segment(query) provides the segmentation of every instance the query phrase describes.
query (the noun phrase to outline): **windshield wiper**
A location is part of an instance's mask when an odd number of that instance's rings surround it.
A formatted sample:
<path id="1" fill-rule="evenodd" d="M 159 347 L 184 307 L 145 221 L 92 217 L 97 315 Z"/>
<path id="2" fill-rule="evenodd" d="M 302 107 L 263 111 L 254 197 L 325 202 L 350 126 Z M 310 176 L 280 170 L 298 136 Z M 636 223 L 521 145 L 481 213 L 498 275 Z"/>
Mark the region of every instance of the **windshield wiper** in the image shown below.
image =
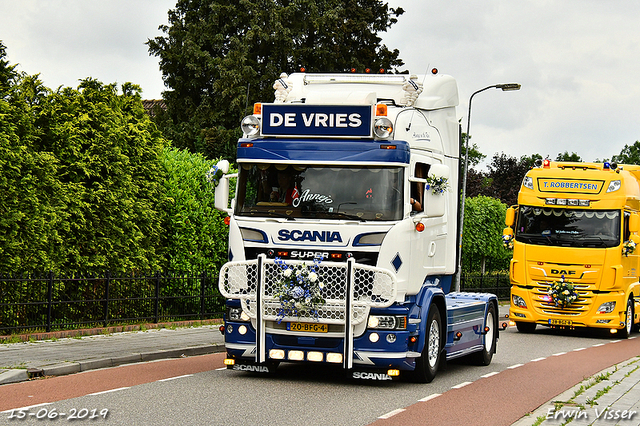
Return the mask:
<path id="1" fill-rule="evenodd" d="M 272 217 L 285 218 L 285 219 L 295 221 L 295 218 L 291 216 L 287 215 L 283 213 L 272 211 L 244 211 L 246 212 L 241 212 L 240 215 L 259 216 L 268 216 Z"/>
<path id="2" fill-rule="evenodd" d="M 356 215 L 349 214 L 342 212 L 337 212 L 317 211 L 319 212 L 315 212 L 315 217 L 318 218 L 320 214 L 320 216 L 325 215 L 340 218 L 362 221 L 366 221 L 366 220 Z"/>

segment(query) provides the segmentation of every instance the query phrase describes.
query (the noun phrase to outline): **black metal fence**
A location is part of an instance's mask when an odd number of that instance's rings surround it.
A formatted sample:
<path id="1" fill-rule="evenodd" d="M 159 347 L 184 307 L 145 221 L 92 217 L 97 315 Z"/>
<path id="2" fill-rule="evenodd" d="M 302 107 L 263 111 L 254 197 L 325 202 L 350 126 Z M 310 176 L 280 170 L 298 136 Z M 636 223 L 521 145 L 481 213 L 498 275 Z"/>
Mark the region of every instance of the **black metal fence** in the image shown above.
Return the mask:
<path id="1" fill-rule="evenodd" d="M 224 307 L 224 300 L 217 287 L 217 276 L 208 272 L 180 274 L 174 273 L 158 273 L 142 275 L 113 275 L 108 272 L 102 275 L 62 277 L 50 273 L 45 276 L 0 276 L 0 334 L 7 334 L 12 332 L 61 330 L 88 327 L 106 327 L 110 325 L 131 323 L 194 320 L 221 318 Z M 461 290 L 471 292 L 487 292 L 496 294 L 500 300 L 509 300 L 510 287 L 508 273 L 494 273 L 483 275 L 463 274 L 461 278 Z"/>
<path id="2" fill-rule="evenodd" d="M 472 292 L 483 292 L 495 294 L 499 300 L 504 301 L 510 300 L 510 282 L 508 272 L 492 272 L 485 274 L 467 274 L 463 273 L 460 280 L 461 291 Z"/>
<path id="3" fill-rule="evenodd" d="M 193 320 L 220 318 L 224 309 L 224 301 L 217 287 L 217 277 L 205 272 L 194 274 L 158 273 L 142 275 L 113 275 L 108 272 L 99 276 L 84 276 L 60 277 L 50 273 L 45 276 L 0 276 L 0 334 L 30 330 L 47 331 L 130 323 Z"/>

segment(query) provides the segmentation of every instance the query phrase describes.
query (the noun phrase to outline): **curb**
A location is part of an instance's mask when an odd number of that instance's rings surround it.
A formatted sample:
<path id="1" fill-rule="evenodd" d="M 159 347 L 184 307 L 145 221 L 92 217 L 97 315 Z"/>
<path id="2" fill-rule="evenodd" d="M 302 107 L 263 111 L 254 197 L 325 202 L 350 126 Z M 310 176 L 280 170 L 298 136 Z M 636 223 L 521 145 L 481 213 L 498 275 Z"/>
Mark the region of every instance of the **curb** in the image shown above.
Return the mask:
<path id="1" fill-rule="evenodd" d="M 46 376 L 59 376 L 92 370 L 119 366 L 122 365 L 166 359 L 179 358 L 224 352 L 225 348 L 224 344 L 212 344 L 192 347 L 133 354 L 111 358 L 96 359 L 74 362 L 68 362 L 47 366 L 41 368 L 0 370 L 0 385 L 25 381 L 36 378 Z"/>

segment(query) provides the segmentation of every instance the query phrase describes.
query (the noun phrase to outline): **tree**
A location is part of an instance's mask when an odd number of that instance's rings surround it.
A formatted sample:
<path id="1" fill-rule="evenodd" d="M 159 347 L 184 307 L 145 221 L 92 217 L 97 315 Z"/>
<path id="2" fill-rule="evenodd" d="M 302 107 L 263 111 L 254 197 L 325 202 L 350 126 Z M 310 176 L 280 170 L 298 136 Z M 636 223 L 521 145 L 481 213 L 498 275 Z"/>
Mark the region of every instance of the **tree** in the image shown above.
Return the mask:
<path id="1" fill-rule="evenodd" d="M 486 155 L 480 152 L 476 144 L 475 143 L 471 143 L 468 148 L 469 148 L 469 155 L 468 166 L 471 167 L 477 166 L 478 164 L 486 158 Z M 467 134 L 462 132 L 461 138 L 460 157 L 461 167 L 464 167 L 465 158 L 466 152 L 466 142 Z"/>
<path id="2" fill-rule="evenodd" d="M 556 158 L 555 161 L 571 162 L 581 162 L 583 161 L 579 155 L 573 151 L 570 155 L 566 150 L 564 153 L 559 153 Z"/>
<path id="3" fill-rule="evenodd" d="M 36 76 L 19 75 L 12 78 L 0 97 L 0 241 L 0 272 L 14 271 L 99 272 L 107 269 L 125 271 L 159 268 L 163 261 L 162 244 L 163 204 L 162 182 L 164 174 L 159 158 L 166 141 L 144 111 L 137 86 L 127 83 L 122 86 L 122 94 L 118 94 L 115 85 L 106 85 L 91 79 L 82 81 L 78 89 L 62 88 L 54 92 L 43 86 Z M 0 74 L 6 75 L 6 65 L 0 65 Z"/>
<path id="4" fill-rule="evenodd" d="M 512 205 L 517 203 L 517 198 L 523 178 L 527 171 L 533 166 L 536 159 L 541 158 L 537 153 L 529 157 L 525 156 L 520 157 L 520 159 L 502 153 L 500 154 L 495 154 L 489 166 L 487 176 L 491 181 L 491 185 L 487 190 L 483 191 L 483 194 L 500 200 L 508 205 Z"/>
<path id="5" fill-rule="evenodd" d="M 498 199 L 484 196 L 476 196 L 465 201 L 465 220 L 462 241 L 462 255 L 464 270 L 469 271 L 479 268 L 484 275 L 487 260 L 491 260 L 492 265 L 509 265 L 504 261 L 512 255 L 503 247 L 502 234 L 507 206 Z"/>
<path id="6" fill-rule="evenodd" d="M 640 164 L 640 141 L 636 141 L 633 145 L 625 145 L 621 151 L 619 155 L 614 155 L 611 161 L 615 162 L 619 164 Z"/>
<path id="7" fill-rule="evenodd" d="M 204 154 L 211 159 L 219 156 L 235 159 L 235 142 L 239 134 L 239 121 L 250 111 L 248 107 L 257 101 L 271 101 L 273 97 L 273 84 L 282 72 L 290 73 L 303 66 L 310 71 L 344 71 L 354 67 L 362 72 L 365 67 L 389 70 L 402 65 L 398 50 L 390 51 L 381 41 L 378 33 L 387 30 L 404 11 L 400 8 L 392 9 L 380 0 L 238 0 L 178 0 L 177 7 L 169 12 L 169 24 L 159 27 L 166 34 L 147 41 L 150 54 L 159 57 L 165 85 L 170 89 L 163 94 L 168 112 L 159 116 L 157 122 L 175 146 Z"/>

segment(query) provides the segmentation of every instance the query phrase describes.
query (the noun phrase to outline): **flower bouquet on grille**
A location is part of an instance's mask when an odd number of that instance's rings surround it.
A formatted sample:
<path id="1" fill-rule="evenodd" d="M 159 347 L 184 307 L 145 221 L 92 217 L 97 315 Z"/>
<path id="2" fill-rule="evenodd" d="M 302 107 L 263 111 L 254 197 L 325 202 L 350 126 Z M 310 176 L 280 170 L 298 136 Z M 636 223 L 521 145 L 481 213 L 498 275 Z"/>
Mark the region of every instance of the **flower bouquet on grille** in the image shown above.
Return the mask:
<path id="1" fill-rule="evenodd" d="M 550 288 L 549 293 L 551 299 L 555 304 L 557 306 L 564 308 L 568 306 L 577 300 L 579 296 L 575 290 L 573 285 L 565 281 L 563 274 L 561 280 L 553 283 Z"/>
<path id="2" fill-rule="evenodd" d="M 276 258 L 275 262 L 280 268 L 280 275 L 276 282 L 276 289 L 275 296 L 280 300 L 280 307 L 278 310 L 278 322 L 280 323 L 284 317 L 288 316 L 305 317 L 314 317 L 318 319 L 318 309 L 326 303 L 325 299 L 322 294 L 325 285 L 318 277 L 317 270 L 321 260 L 320 258 L 315 258 L 312 266 L 302 263 L 291 265 L 287 265 L 281 258 Z"/>

